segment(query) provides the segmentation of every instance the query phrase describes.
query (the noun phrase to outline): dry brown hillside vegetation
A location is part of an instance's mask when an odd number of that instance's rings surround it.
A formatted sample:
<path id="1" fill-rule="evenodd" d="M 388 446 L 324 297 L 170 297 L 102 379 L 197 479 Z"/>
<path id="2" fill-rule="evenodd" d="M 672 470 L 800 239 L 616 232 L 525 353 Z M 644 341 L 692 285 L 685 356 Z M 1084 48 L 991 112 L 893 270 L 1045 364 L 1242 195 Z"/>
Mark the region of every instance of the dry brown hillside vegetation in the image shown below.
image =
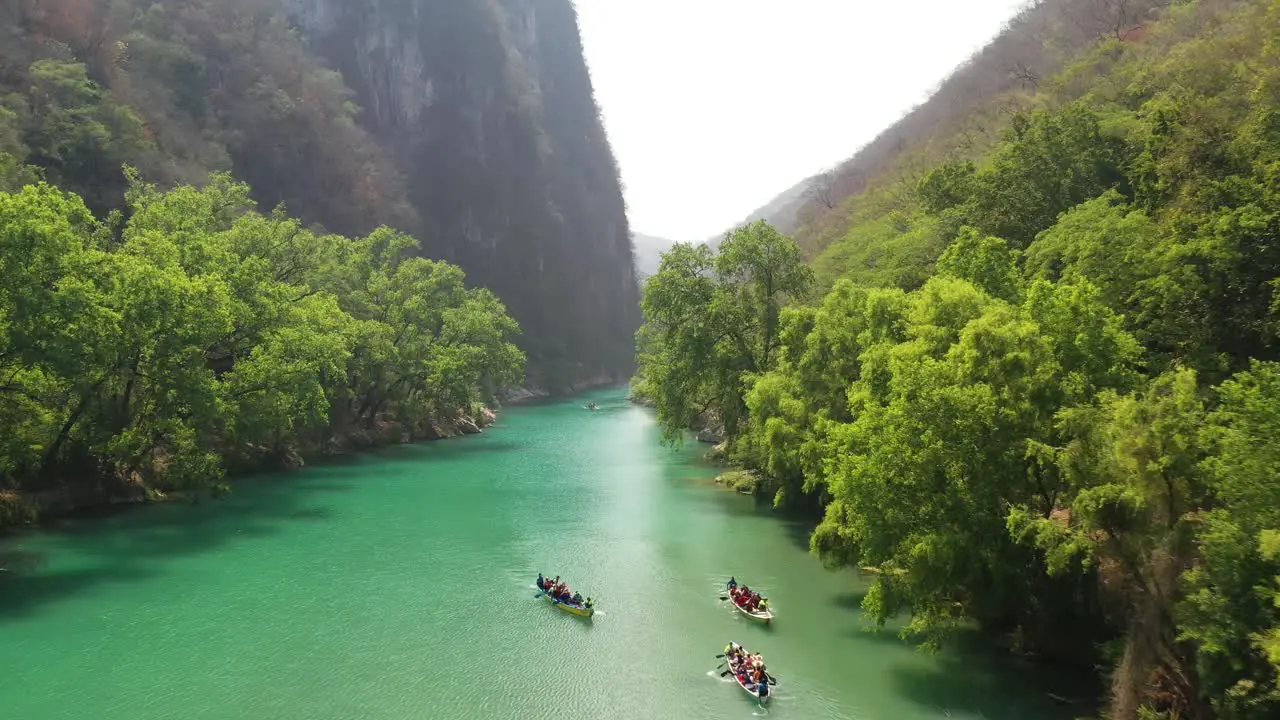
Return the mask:
<path id="1" fill-rule="evenodd" d="M 1137 42 L 1155 10 L 1169 4 L 1170 0 L 1030 0 L 994 40 L 951 73 L 926 100 L 844 162 L 811 179 L 802 203 L 786 205 L 767 219 L 785 232 L 794 231 L 804 250 L 815 256 L 849 226 L 852 208 L 844 200 L 906 174 L 918 174 L 943 158 L 955 154 L 976 157 L 998 141 L 1012 113 L 1029 106 L 1043 83 L 1100 40 L 1110 38 Z"/>

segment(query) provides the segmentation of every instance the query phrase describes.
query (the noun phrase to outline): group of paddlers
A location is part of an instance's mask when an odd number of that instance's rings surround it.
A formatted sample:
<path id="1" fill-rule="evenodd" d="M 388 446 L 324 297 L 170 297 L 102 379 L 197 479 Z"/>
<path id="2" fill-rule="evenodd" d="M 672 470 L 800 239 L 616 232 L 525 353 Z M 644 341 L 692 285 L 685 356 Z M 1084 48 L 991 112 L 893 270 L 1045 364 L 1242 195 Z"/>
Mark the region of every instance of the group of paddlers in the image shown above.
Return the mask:
<path id="1" fill-rule="evenodd" d="M 746 585 L 739 587 L 735 578 L 731 577 L 727 584 L 729 596 L 735 604 L 751 613 L 761 613 L 768 610 L 768 600 L 752 590 Z"/>
<path id="2" fill-rule="evenodd" d="M 749 688 L 753 686 L 756 693 L 762 698 L 766 697 L 769 693 L 768 686 L 768 676 L 762 655 L 755 653 L 748 653 L 744 647 L 731 642 L 725 649 L 725 658 L 731 671 L 742 685 Z"/>
<path id="3" fill-rule="evenodd" d="M 588 597 L 584 599 L 580 593 L 570 591 L 567 585 L 557 576 L 553 579 L 545 578 L 540 572 L 537 578 L 537 587 L 544 593 L 560 603 L 590 609 L 593 605 L 592 598 Z"/>

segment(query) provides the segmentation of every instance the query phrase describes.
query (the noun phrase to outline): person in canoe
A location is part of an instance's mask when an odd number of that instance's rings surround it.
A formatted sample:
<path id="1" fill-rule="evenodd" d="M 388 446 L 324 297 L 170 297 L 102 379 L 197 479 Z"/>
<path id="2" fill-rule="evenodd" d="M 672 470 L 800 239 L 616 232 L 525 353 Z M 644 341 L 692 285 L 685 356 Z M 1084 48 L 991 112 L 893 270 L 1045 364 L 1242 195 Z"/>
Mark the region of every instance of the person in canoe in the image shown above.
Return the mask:
<path id="1" fill-rule="evenodd" d="M 537 587 L 541 590 L 548 594 L 552 594 L 559 582 L 559 576 L 553 579 L 546 578 L 542 573 L 539 573 L 537 581 Z"/>
<path id="2" fill-rule="evenodd" d="M 735 577 L 731 576 L 727 584 L 727 589 L 728 587 L 730 593 L 732 593 L 737 589 L 738 585 Z"/>
<path id="3" fill-rule="evenodd" d="M 593 600 L 589 597 L 584 599 L 580 592 L 571 591 L 567 584 L 560 580 L 559 576 L 548 578 L 543 574 L 539 573 L 536 582 L 538 589 L 549 598 L 563 604 L 588 609 L 593 608 Z"/>
<path id="4" fill-rule="evenodd" d="M 768 601 L 758 593 L 753 591 L 746 585 L 737 588 L 731 587 L 729 591 L 730 596 L 734 603 L 746 611 L 753 613 L 757 613 L 764 612 L 768 606 Z"/>
<path id="5" fill-rule="evenodd" d="M 731 643 L 729 648 L 726 648 L 725 656 L 731 670 L 744 686 L 754 685 L 758 686 L 762 684 L 767 687 L 768 678 L 762 656 L 758 654 L 748 654 L 742 646 L 737 646 Z M 767 694 L 767 690 L 763 691 L 758 690 L 762 696 Z"/>
<path id="6" fill-rule="evenodd" d="M 769 694 L 769 676 L 762 655 L 756 655 L 756 660 L 753 667 L 754 671 L 754 679 L 756 683 L 757 690 L 762 700 Z"/>
<path id="7" fill-rule="evenodd" d="M 747 662 L 748 657 L 745 649 L 741 646 L 731 642 L 727 648 L 725 656 L 730 668 L 733 670 L 735 675 L 742 675 Z"/>

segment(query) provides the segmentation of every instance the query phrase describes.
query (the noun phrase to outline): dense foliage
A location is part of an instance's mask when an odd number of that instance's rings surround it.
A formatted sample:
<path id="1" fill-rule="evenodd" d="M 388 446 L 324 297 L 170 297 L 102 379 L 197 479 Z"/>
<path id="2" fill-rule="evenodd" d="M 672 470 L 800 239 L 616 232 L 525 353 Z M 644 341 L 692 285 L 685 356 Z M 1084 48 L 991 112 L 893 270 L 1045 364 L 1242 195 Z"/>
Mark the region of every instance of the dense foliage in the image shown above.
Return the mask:
<path id="1" fill-rule="evenodd" d="M 490 291 L 466 288 L 461 269 L 412 255 L 416 240 L 383 227 L 359 239 L 314 233 L 281 213 L 258 214 L 246 186 L 217 174 L 203 190 L 184 185 L 166 193 L 135 179 L 127 189 L 127 221 L 119 212 L 99 223 L 79 197 L 40 182 L 0 196 L 0 428 L 0 526 L 66 495 L 112 496 L 219 487 L 226 472 L 295 463 L 298 453 L 329 450 L 339 445 L 437 436 L 490 400 L 495 390 L 522 378 L 524 357 L 511 341 L 519 330 Z"/>
<path id="2" fill-rule="evenodd" d="M 540 3 L 535 16 L 490 0 L 421 0 L 365 3 L 263 0 L 7 0 L 0 4 L 0 150 L 18 160 L 0 162 L 0 184 L 12 187 L 22 163 L 59 188 L 79 195 L 97 217 L 124 206 L 127 183 L 119 168 L 127 162 L 159 187 L 203 183 L 212 172 L 227 172 L 248 183 L 264 208 L 283 204 L 304 223 L 354 237 L 385 225 L 422 239 L 412 253 L 458 264 L 474 284 L 493 289 L 527 331 L 520 341 L 530 356 L 534 382 L 555 390 L 573 382 L 630 372 L 639 301 L 617 168 L 598 117 L 569 1 Z M 529 22 L 533 36 L 512 30 Z"/>
<path id="3" fill-rule="evenodd" d="M 730 456 L 754 473 L 775 504 L 824 509 L 811 546 L 827 563 L 865 568 L 874 580 L 863 607 L 878 623 L 905 612 L 906 632 L 933 644 L 970 622 L 1004 635 L 1024 650 L 1109 668 L 1109 715 L 1118 718 L 1272 718 L 1280 714 L 1280 362 L 1276 322 L 1280 278 L 1280 1 L 1174 3 L 1138 44 L 1111 37 L 1053 79 L 1006 121 L 1003 140 L 977 156 L 964 147 L 923 173 L 906 173 L 851 201 L 849 228 L 816 263 L 822 301 L 806 306 L 801 285 L 779 288 L 769 307 L 782 307 L 769 354 L 733 352 L 761 347 L 759 288 L 759 271 L 730 272 L 734 235 L 719 254 L 677 247 L 646 285 L 638 389 L 653 399 L 670 438 L 705 406 L 725 414 Z M 796 242 L 758 226 L 751 230 L 766 257 L 798 258 Z M 745 343 L 726 342 L 737 328 L 752 330 Z"/>

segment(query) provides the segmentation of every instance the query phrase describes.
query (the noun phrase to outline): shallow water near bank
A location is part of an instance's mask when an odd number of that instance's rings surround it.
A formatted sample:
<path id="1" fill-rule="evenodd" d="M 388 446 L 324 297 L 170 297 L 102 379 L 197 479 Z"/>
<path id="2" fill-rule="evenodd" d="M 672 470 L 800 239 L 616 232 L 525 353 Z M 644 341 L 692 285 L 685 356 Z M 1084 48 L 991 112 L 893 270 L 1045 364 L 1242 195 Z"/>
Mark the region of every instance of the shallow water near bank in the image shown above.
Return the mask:
<path id="1" fill-rule="evenodd" d="M 652 411 L 628 404 L 622 389 L 595 392 L 573 400 L 508 409 L 485 434 L 367 454 L 301 472 L 246 481 L 226 501 L 138 508 L 97 518 L 64 521 L 51 531 L 12 538 L 0 545 L 16 571 L 0 574 L 0 718 L 117 720 L 257 718 L 288 720 L 439 718 L 776 718 L 874 720 L 1071 718 L 1074 713 L 1049 701 L 1050 677 L 990 654 L 920 653 L 890 632 L 867 633 L 858 607 L 865 586 L 855 573 L 826 571 L 808 553 L 806 529 L 710 482 L 716 471 L 699 460 L 706 447 L 660 448 Z M 763 653 L 779 682 L 770 708 L 762 710 L 734 684 L 719 677 L 716 655 L 730 639 Z M 532 582 L 539 571 L 562 576 L 598 602 L 595 619 L 575 618 L 536 598 Z M 778 617 L 770 627 L 754 624 L 718 599 L 730 573 L 770 596 Z M 581 407 L 589 398 L 601 404 L 596 413 Z"/>

